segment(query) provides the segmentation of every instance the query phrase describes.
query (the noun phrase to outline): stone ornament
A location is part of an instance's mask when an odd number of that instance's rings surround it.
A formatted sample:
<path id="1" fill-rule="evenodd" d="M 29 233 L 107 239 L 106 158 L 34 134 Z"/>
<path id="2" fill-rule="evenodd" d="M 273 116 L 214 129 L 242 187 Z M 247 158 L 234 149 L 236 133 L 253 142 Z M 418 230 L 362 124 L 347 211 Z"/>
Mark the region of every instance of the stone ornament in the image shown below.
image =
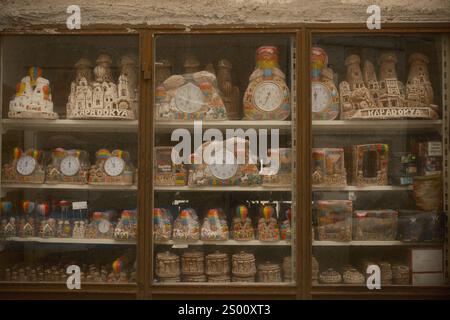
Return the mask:
<path id="1" fill-rule="evenodd" d="M 228 225 L 226 220 L 226 216 L 221 208 L 216 209 L 210 209 L 207 213 L 203 221 L 201 228 L 201 240 L 206 241 L 223 241 L 228 240 L 229 236 Z"/>
<path id="2" fill-rule="evenodd" d="M 21 148 L 16 147 L 13 151 L 12 160 L 8 163 L 4 164 L 2 168 L 2 181 L 8 183 L 33 183 L 42 184 L 45 180 L 45 174 L 44 155 L 43 151 L 34 149 L 29 149 L 24 153 Z"/>
<path id="3" fill-rule="evenodd" d="M 362 241 L 391 241 L 396 240 L 397 236 L 398 212 L 390 209 L 386 209 L 382 210 L 355 210 L 353 216 L 353 240 Z"/>
<path id="4" fill-rule="evenodd" d="M 156 115 L 155 113 L 156 120 L 227 120 L 227 111 L 218 89 L 216 76 L 209 72 L 203 71 L 192 73 L 187 73 L 183 75 L 173 75 L 166 79 L 161 85 L 156 88 Z"/>
<path id="5" fill-rule="evenodd" d="M 10 118 L 35 119 L 58 119 L 58 114 L 53 111 L 53 104 L 49 81 L 42 77 L 42 69 L 35 67 L 30 67 L 28 71 L 28 75 L 22 79 L 20 83 L 17 84 L 16 89 L 16 93 L 10 102 L 8 116 Z"/>
<path id="6" fill-rule="evenodd" d="M 320 200 L 315 203 L 315 211 L 318 224 L 318 237 L 320 241 L 340 241 L 342 242 L 351 241 L 352 237 L 352 216 L 353 210 L 352 201 L 346 200 Z"/>
<path id="7" fill-rule="evenodd" d="M 201 276 L 201 278 L 195 280 L 202 280 L 206 281 L 205 272 L 205 257 L 203 252 L 199 251 L 185 251 L 181 257 L 181 272 L 184 277 L 189 276 L 187 277 Z M 202 281 L 197 281 L 200 282 Z"/>
<path id="8" fill-rule="evenodd" d="M 131 241 L 137 239 L 137 223 L 136 210 L 123 210 L 120 217 L 114 230 L 114 239 L 120 241 Z"/>
<path id="9" fill-rule="evenodd" d="M 276 241 L 280 240 L 280 235 L 278 221 L 274 216 L 275 212 L 275 208 L 271 205 L 266 205 L 261 208 L 261 216 L 258 222 L 258 239 L 261 241 Z"/>
<path id="10" fill-rule="evenodd" d="M 366 279 L 365 280 L 365 276 L 354 268 L 348 268 L 348 269 L 344 271 L 342 276 L 344 285 L 345 284 L 364 284 Z"/>
<path id="11" fill-rule="evenodd" d="M 350 175 L 353 184 L 360 186 L 365 186 L 388 185 L 388 175 L 389 153 L 389 145 L 385 144 L 367 144 L 365 145 L 356 145 L 352 147 L 351 173 Z"/>
<path id="12" fill-rule="evenodd" d="M 86 184 L 88 181 L 88 174 L 90 165 L 89 162 L 89 155 L 86 151 L 80 150 L 66 150 L 62 148 L 57 148 L 52 151 L 51 157 L 51 161 L 46 168 L 46 183 L 56 183 L 79 184 Z"/>
<path id="13" fill-rule="evenodd" d="M 75 80 L 71 84 L 71 90 L 66 107 L 68 119 L 126 119 L 131 120 L 136 118 L 137 102 L 137 69 L 135 60 L 130 56 L 124 56 L 121 60 L 121 73 L 116 84 L 114 81 L 111 70 L 112 60 L 107 54 L 101 54 L 96 61 L 96 66 L 93 71 L 93 81 L 91 80 L 92 76 L 89 71 L 91 66 L 90 62 L 86 59 L 82 58 L 75 64 L 76 72 Z"/>
<path id="14" fill-rule="evenodd" d="M 232 227 L 232 239 L 239 241 L 244 241 L 253 240 L 255 237 L 254 230 L 251 219 L 248 215 L 248 207 L 244 205 L 241 205 L 235 208 L 235 218 L 233 218 Z"/>
<path id="15" fill-rule="evenodd" d="M 198 217 L 194 209 L 190 208 L 186 208 L 181 211 L 178 216 L 175 220 L 173 228 L 173 240 L 191 241 L 195 241 L 199 240 L 200 234 L 200 226 Z"/>
<path id="16" fill-rule="evenodd" d="M 339 94 L 333 79 L 333 71 L 327 67 L 328 63 L 328 57 L 325 51 L 321 48 L 313 46 L 311 54 L 311 85 L 312 91 L 311 95 L 312 103 L 312 120 L 333 120 L 337 118 L 339 114 Z"/>
<path id="17" fill-rule="evenodd" d="M 88 183 L 95 185 L 132 185 L 134 181 L 135 169 L 130 160 L 130 154 L 126 151 L 116 149 L 111 152 L 106 149 L 101 149 L 96 152 L 96 163 L 90 167 L 89 174 Z"/>
<path id="18" fill-rule="evenodd" d="M 399 264 L 394 264 L 392 267 L 392 275 L 393 283 L 396 285 L 409 285 L 410 283 L 410 270 L 408 266 Z"/>
<path id="19" fill-rule="evenodd" d="M 243 186 L 258 185 L 262 183 L 262 178 L 260 174 L 255 160 L 253 165 L 249 163 L 250 156 L 256 159 L 256 155 L 251 155 L 249 151 L 249 142 L 244 139 L 235 137 L 222 142 L 214 141 L 209 141 L 203 144 L 191 157 L 192 164 L 189 171 L 188 185 L 193 186 Z M 210 156 L 215 153 L 215 150 L 223 150 L 224 154 L 223 159 L 223 163 L 215 163 L 215 159 Z M 199 160 L 200 150 L 205 150 L 203 162 Z M 227 148 L 230 145 L 234 146 L 232 151 Z M 240 162 L 244 164 L 238 164 L 238 160 Z M 211 153 L 206 152 L 210 149 Z M 244 160 L 242 162 L 238 159 Z"/>
<path id="20" fill-rule="evenodd" d="M 293 160 L 292 155 L 293 153 L 291 148 L 278 148 L 276 149 L 268 149 L 268 157 L 271 157 L 272 161 L 276 161 L 278 158 L 279 162 L 278 165 L 273 168 L 269 167 L 273 164 L 267 165 L 263 163 L 260 173 L 263 179 L 263 185 L 268 186 L 291 186 L 293 178 L 292 173 L 292 168 Z"/>
<path id="21" fill-rule="evenodd" d="M 154 160 L 155 158 L 154 169 L 155 174 L 154 179 L 155 185 L 160 186 L 183 186 L 187 184 L 187 180 L 188 172 L 187 168 L 182 164 L 177 165 L 172 162 L 171 153 L 172 155 L 172 147 L 167 146 L 160 146 L 155 148 L 155 153 Z"/>
<path id="22" fill-rule="evenodd" d="M 171 239 L 172 235 L 172 216 L 169 211 L 163 208 L 153 208 L 153 228 L 154 228 L 153 232 L 154 240 L 157 241 L 167 241 Z"/>
<path id="23" fill-rule="evenodd" d="M 283 282 L 291 282 L 293 281 L 292 262 L 292 258 L 289 256 L 287 256 L 283 258 L 282 267 L 283 278 Z"/>
<path id="24" fill-rule="evenodd" d="M 255 282 L 256 268 L 255 256 L 251 253 L 248 253 L 242 250 L 241 252 L 233 254 L 232 259 L 232 268 L 233 282 Z"/>
<path id="25" fill-rule="evenodd" d="M 161 282 L 179 282 L 181 273 L 180 268 L 180 260 L 179 256 L 168 251 L 165 252 L 157 253 L 156 258 L 156 275 Z"/>
<path id="26" fill-rule="evenodd" d="M 230 267 L 228 255 L 219 251 L 214 251 L 216 252 L 206 255 L 206 274 L 208 277 L 208 282 L 229 282 L 230 280 L 229 276 L 230 272 Z"/>
<path id="27" fill-rule="evenodd" d="M 406 84 L 406 98 L 408 106 L 422 106 L 429 107 L 438 113 L 438 106 L 434 104 L 434 95 L 432 85 L 429 78 L 429 73 L 427 65 L 429 64 L 429 60 L 427 56 L 421 53 L 415 53 L 409 56 L 409 61 L 410 67 L 408 77 Z"/>
<path id="28" fill-rule="evenodd" d="M 218 86 L 220 90 L 222 99 L 225 105 L 227 112 L 227 116 L 229 120 L 237 120 L 241 119 L 240 100 L 240 92 L 239 87 L 233 84 L 232 75 L 232 66 L 231 62 L 225 59 L 223 59 L 218 61 L 217 66 L 217 76 Z"/>
<path id="29" fill-rule="evenodd" d="M 279 69 L 278 60 L 278 48 L 271 46 L 262 46 L 256 50 L 256 67 L 249 79 L 249 84 L 245 92 L 243 102 L 244 120 L 286 120 L 290 115 L 291 110 L 290 99 L 290 91 L 286 83 L 284 73 Z"/>
<path id="30" fill-rule="evenodd" d="M 338 187 L 342 187 L 347 185 L 347 176 L 344 158 L 344 148 L 312 148 L 313 168 L 312 178 L 313 182 L 313 187 L 329 186 Z"/>
<path id="31" fill-rule="evenodd" d="M 265 262 L 258 265 L 258 281 L 260 282 L 269 283 L 276 282 L 280 282 L 282 281 L 281 276 L 281 269 L 279 264 L 269 262 Z"/>
<path id="32" fill-rule="evenodd" d="M 325 284 L 338 284 L 342 282 L 342 278 L 341 274 L 336 271 L 332 268 L 327 269 L 327 270 L 320 273 L 319 278 L 320 283 Z"/>

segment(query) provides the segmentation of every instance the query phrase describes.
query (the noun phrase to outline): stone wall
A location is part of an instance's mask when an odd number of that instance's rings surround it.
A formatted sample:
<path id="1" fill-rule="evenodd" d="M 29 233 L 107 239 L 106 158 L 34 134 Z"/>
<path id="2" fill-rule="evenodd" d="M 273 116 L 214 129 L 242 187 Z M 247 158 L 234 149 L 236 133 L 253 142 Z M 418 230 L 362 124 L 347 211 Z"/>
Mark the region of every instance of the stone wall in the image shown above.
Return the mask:
<path id="1" fill-rule="evenodd" d="M 82 26 L 93 24 L 131 24 L 142 25 L 179 24 L 188 26 L 192 25 L 215 24 L 249 24 L 321 22 L 321 23 L 338 22 L 364 23 L 369 15 L 365 12 L 369 5 L 376 4 L 381 7 L 382 21 L 389 22 L 450 22 L 450 0 L 314 0 L 310 1 L 302 0 L 113 0 L 10 0 L 0 0 L 0 29 L 11 28 L 30 28 L 34 25 L 64 25 L 68 15 L 65 11 L 69 5 L 75 4 L 80 6 L 82 15 Z"/>

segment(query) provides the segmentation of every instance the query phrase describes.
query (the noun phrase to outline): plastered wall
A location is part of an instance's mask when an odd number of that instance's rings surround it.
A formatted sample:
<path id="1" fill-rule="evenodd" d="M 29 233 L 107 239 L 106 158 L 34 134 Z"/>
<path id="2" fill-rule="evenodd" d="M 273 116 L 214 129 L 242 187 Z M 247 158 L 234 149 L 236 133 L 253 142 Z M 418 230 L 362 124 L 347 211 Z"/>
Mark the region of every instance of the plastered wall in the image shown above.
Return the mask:
<path id="1" fill-rule="evenodd" d="M 311 1 L 301 0 L 114 0 L 39 0 L 0 0 L 0 29 L 11 28 L 30 28 L 34 25 L 59 25 L 64 24 L 68 16 L 66 10 L 69 5 L 80 5 L 82 16 L 81 24 L 85 26 L 92 24 L 146 24 L 150 25 L 167 24 L 197 25 L 206 24 L 226 24 L 243 23 L 250 24 L 319 22 L 323 23 L 334 22 L 365 22 L 368 16 L 366 10 L 369 5 L 376 4 L 380 6 L 382 22 L 450 22 L 450 0 L 315 0 Z"/>

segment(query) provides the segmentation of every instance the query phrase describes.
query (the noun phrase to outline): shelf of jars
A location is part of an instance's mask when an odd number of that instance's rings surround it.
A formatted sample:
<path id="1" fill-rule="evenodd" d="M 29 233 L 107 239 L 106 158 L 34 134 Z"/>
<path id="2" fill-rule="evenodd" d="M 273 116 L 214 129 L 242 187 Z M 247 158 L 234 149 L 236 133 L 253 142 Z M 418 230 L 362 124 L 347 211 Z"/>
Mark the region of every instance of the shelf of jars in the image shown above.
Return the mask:
<path id="1" fill-rule="evenodd" d="M 138 132 L 138 120 L 92 120 L 58 119 L 53 120 L 43 119 L 2 119 L 1 121 L 3 133 L 12 130 L 41 131 L 55 131 L 68 132 L 72 131 L 83 132 Z"/>
<path id="2" fill-rule="evenodd" d="M 196 246 L 201 246 L 205 245 L 214 246 L 291 246 L 291 242 L 286 240 L 272 241 L 249 240 L 247 241 L 228 240 L 220 241 L 208 241 L 204 240 L 190 241 L 180 241 L 168 240 L 166 241 L 155 241 L 154 243 L 157 245 L 169 245 L 174 247 L 172 248 L 184 248 L 191 245 Z"/>
<path id="3" fill-rule="evenodd" d="M 126 240 L 120 241 L 112 239 L 94 239 L 78 238 L 80 239 L 74 238 L 52 238 L 30 237 L 23 238 L 21 237 L 7 237 L 9 238 L 0 239 L 0 242 L 4 241 L 5 242 L 31 242 L 51 244 L 72 244 L 76 245 L 80 244 L 93 245 L 135 245 L 137 241 L 131 240 Z"/>
<path id="4" fill-rule="evenodd" d="M 425 132 L 440 131 L 442 127 L 442 120 L 312 120 L 312 127 L 314 134 L 347 133 L 373 134 L 375 132 L 378 134 L 389 134 L 408 131 L 409 132 Z"/>
<path id="5" fill-rule="evenodd" d="M 134 185 L 100 185 L 78 184 L 80 185 L 72 184 L 36 184 L 28 183 L 30 184 L 14 183 L 2 183 L 1 188 L 8 191 L 10 190 L 31 189 L 47 189 L 54 190 L 52 189 L 61 190 L 74 190 L 97 191 L 136 191 L 138 186 Z"/>
<path id="6" fill-rule="evenodd" d="M 389 241 L 390 240 L 370 241 L 371 240 L 363 241 L 350 241 L 346 242 L 330 241 L 323 241 L 317 240 L 313 241 L 312 245 L 318 247 L 325 247 L 329 246 L 333 247 L 337 246 L 340 247 L 363 246 L 372 246 L 376 247 L 381 246 L 406 246 L 413 247 L 430 246 L 434 247 L 443 245 L 443 243 L 437 242 L 404 242 L 399 240 L 395 240 Z"/>

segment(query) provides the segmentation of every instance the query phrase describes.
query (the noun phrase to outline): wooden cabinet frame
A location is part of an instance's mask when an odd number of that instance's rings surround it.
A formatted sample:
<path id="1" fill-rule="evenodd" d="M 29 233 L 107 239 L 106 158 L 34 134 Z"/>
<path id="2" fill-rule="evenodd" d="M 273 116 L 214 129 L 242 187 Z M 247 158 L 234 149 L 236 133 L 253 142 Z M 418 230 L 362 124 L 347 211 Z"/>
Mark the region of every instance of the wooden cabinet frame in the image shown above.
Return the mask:
<path id="1" fill-rule="evenodd" d="M 450 286 L 440 287 L 426 287 L 400 286 L 385 288 L 377 292 L 346 286 L 323 286 L 312 288 L 311 283 L 311 268 L 312 246 L 310 222 L 312 218 L 311 209 L 312 191 L 310 166 L 311 162 L 312 134 L 310 99 L 310 53 L 313 34 L 340 34 L 353 33 L 378 34 L 442 33 L 450 36 L 450 23 L 430 24 L 382 24 L 382 30 L 368 30 L 364 24 L 297 24 L 275 25 L 214 25 L 189 27 L 173 25 L 149 27 L 145 25 L 91 25 L 80 30 L 68 31 L 65 25 L 51 26 L 42 25 L 29 28 L 0 31 L 0 37 L 11 35 L 134 35 L 139 37 L 140 92 L 138 142 L 139 146 L 138 219 L 137 257 L 138 261 L 137 284 L 118 285 L 114 284 L 83 285 L 81 290 L 67 290 L 64 284 L 14 283 L 10 284 L 0 284 L 0 298 L 43 298 L 43 293 L 49 298 L 128 298 L 132 299 L 201 298 L 309 299 L 332 298 L 424 298 L 429 297 L 450 298 Z M 252 33 L 280 33 L 294 35 L 297 43 L 296 68 L 297 108 L 296 138 L 297 144 L 297 185 L 296 194 L 297 208 L 296 241 L 295 245 L 297 258 L 296 268 L 297 278 L 296 284 L 290 286 L 262 285 L 252 286 L 232 285 L 160 285 L 151 283 L 153 271 L 152 261 L 153 257 L 152 229 L 153 155 L 152 149 L 153 143 L 153 48 L 156 35 L 208 34 L 212 35 Z M 450 77 L 450 47 L 447 54 L 447 77 Z M 447 108 L 450 108 L 450 87 L 447 87 Z M 445 183 L 446 193 L 450 196 L 449 183 Z M 448 150 L 450 137 L 446 135 L 446 150 Z M 446 241 L 447 258 L 450 245 L 447 237 Z M 446 123 L 448 135 L 450 124 Z"/>

